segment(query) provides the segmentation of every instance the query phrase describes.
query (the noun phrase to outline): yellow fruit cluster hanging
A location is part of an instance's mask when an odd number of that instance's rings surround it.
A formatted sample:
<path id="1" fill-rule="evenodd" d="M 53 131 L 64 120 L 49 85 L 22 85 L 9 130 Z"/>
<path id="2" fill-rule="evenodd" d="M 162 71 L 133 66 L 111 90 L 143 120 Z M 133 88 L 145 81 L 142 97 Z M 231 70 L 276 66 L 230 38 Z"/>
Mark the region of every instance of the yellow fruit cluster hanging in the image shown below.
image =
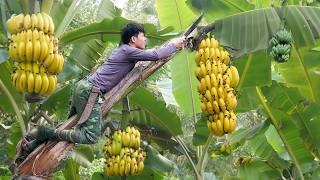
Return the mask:
<path id="1" fill-rule="evenodd" d="M 236 128 L 236 116 L 234 111 L 237 105 L 237 100 L 234 89 L 238 85 L 239 79 L 239 75 L 236 67 L 230 65 L 230 56 L 228 52 L 223 49 L 215 38 L 208 38 L 203 40 L 202 40 L 196 53 L 195 58 L 197 66 L 195 73 L 199 83 L 197 89 L 200 94 L 201 106 L 201 111 L 209 114 L 208 123 L 208 128 L 214 135 L 221 136 L 225 134 L 233 132 Z"/>
<path id="2" fill-rule="evenodd" d="M 107 140 L 104 147 L 104 152 L 106 160 L 105 164 L 104 171 L 107 176 L 127 176 L 134 175 L 138 174 L 142 172 L 144 168 L 144 161 L 146 154 L 140 147 L 140 132 L 136 128 L 132 127 L 127 127 L 126 130 L 120 131 L 122 130 L 115 131 L 112 138 Z"/>
<path id="3" fill-rule="evenodd" d="M 22 93 L 26 92 L 30 93 L 39 94 L 43 96 L 48 96 L 56 89 L 57 81 L 57 74 L 62 71 L 64 63 L 64 57 L 58 50 L 58 39 L 53 35 L 54 31 L 54 24 L 52 18 L 45 13 L 38 13 L 36 14 L 28 15 L 21 14 L 12 16 L 7 22 L 8 31 L 11 35 L 9 42 L 9 57 L 14 62 L 15 70 L 12 75 L 12 81 L 18 91 Z"/>

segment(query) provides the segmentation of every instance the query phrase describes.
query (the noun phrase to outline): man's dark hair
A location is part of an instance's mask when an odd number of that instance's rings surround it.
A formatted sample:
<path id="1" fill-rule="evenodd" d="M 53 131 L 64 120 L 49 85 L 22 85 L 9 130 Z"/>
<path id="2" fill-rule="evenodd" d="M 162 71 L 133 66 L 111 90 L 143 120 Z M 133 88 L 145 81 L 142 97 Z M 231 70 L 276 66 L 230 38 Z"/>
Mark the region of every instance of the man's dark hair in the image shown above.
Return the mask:
<path id="1" fill-rule="evenodd" d="M 131 22 L 129 23 L 128 23 L 122 28 L 121 33 L 121 39 L 119 45 L 123 44 L 127 44 L 129 43 L 132 36 L 136 36 L 137 37 L 140 32 L 145 33 L 143 25 L 139 24 L 140 23 Z"/>

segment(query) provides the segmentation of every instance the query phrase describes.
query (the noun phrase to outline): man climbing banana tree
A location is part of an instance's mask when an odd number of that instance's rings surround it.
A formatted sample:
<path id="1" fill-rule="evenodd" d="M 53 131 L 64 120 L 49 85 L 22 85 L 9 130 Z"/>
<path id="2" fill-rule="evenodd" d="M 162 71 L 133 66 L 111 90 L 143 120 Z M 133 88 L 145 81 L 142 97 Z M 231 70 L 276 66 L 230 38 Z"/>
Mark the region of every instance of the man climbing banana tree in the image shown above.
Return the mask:
<path id="1" fill-rule="evenodd" d="M 121 40 L 118 48 L 114 50 L 102 65 L 93 73 L 78 82 L 73 92 L 72 104 L 69 116 L 76 114 L 79 118 L 76 126 L 72 129 L 65 130 L 57 129 L 45 126 L 41 126 L 29 132 L 17 145 L 17 154 L 15 162 L 16 164 L 20 164 L 30 152 L 31 152 L 39 145 L 46 141 L 51 140 L 67 141 L 75 143 L 88 144 L 95 144 L 101 134 L 101 105 L 103 102 L 103 95 L 119 83 L 133 68 L 138 61 L 153 61 L 167 58 L 184 47 L 186 41 L 184 36 L 172 40 L 166 45 L 160 48 L 151 50 L 144 50 L 146 40 L 144 28 L 142 25 L 133 22 L 125 25 L 121 32 Z"/>

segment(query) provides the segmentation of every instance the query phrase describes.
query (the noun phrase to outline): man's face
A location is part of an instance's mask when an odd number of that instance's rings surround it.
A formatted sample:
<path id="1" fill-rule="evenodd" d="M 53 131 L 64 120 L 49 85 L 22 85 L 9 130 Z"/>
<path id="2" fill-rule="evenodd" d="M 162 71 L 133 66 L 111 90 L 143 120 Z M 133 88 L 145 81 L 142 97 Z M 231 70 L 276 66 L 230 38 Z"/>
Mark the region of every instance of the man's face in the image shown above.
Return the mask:
<path id="1" fill-rule="evenodd" d="M 144 33 L 142 32 L 140 32 L 137 36 L 133 36 L 131 39 L 132 43 L 134 44 L 136 48 L 143 49 L 145 48 L 145 46 L 147 38 L 146 38 Z"/>

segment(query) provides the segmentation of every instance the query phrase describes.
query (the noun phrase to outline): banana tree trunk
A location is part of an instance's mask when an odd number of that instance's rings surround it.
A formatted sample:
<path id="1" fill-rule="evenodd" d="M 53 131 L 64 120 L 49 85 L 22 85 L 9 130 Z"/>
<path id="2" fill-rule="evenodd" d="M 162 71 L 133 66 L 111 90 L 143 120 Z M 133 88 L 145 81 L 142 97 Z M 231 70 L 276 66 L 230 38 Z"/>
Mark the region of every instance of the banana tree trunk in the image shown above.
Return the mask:
<path id="1" fill-rule="evenodd" d="M 16 176 L 36 176 L 44 178 L 50 178 L 51 175 L 58 166 L 60 161 L 68 157 L 68 152 L 72 151 L 75 144 L 64 141 L 50 141 L 45 144 L 41 145 L 30 154 L 18 167 L 16 171 Z M 112 106 L 124 97 L 136 87 L 144 80 L 156 71 L 173 57 L 171 57 L 157 61 L 139 61 L 136 65 L 128 75 L 116 86 L 110 91 L 104 95 L 105 99 L 105 102 L 102 106 L 103 117 L 111 110 Z M 75 115 L 66 121 L 60 128 L 68 129 L 76 125 L 78 119 Z"/>

